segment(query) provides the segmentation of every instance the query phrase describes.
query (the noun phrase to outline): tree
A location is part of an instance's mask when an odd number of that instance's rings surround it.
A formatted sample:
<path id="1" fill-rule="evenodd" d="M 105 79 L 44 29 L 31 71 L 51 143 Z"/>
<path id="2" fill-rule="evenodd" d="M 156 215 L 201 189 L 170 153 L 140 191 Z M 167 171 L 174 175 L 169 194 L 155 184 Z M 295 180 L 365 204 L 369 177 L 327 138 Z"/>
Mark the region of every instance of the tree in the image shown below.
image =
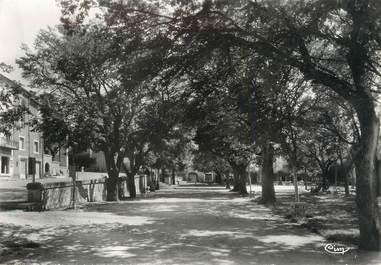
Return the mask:
<path id="1" fill-rule="evenodd" d="M 198 171 L 205 172 L 214 172 L 216 175 L 216 182 L 218 183 L 222 183 L 223 179 L 224 174 L 225 175 L 226 187 L 230 189 L 229 179 L 230 171 L 231 173 L 231 168 L 229 164 L 223 159 L 210 153 L 211 152 L 205 153 L 198 151 L 193 152 L 195 153 L 192 162 L 193 168 Z"/>
<path id="2" fill-rule="evenodd" d="M 6 135 L 10 135 L 12 130 L 15 126 L 15 123 L 21 120 L 28 111 L 25 105 L 20 104 L 19 97 L 20 93 L 22 93 L 22 89 L 20 85 L 10 80 L 4 76 L 0 74 L 0 132 Z M 12 71 L 12 67 L 4 63 L 0 63 L 0 72 L 8 73 Z"/>
<path id="3" fill-rule="evenodd" d="M 281 60 L 283 64 L 288 64 L 299 69 L 306 78 L 322 85 L 335 92 L 349 102 L 355 110 L 360 123 L 361 135 L 358 152 L 355 156 L 356 174 L 358 178 L 356 198 L 359 211 L 360 245 L 361 249 L 380 250 L 381 246 L 381 238 L 380 215 L 376 198 L 376 178 L 374 160 L 377 143 L 379 122 L 375 112 L 373 92 L 378 88 L 376 81 L 378 74 L 378 52 L 380 48 L 379 35 L 380 23 L 379 19 L 380 7 L 378 1 L 363 1 L 349 0 L 347 1 L 331 1 L 328 5 L 327 1 L 296 2 L 290 1 L 285 5 L 281 5 L 268 0 L 268 6 L 256 3 L 248 4 L 246 11 L 250 12 L 248 17 L 252 22 L 249 31 L 255 40 L 247 44 L 256 50 Z M 270 21 L 268 15 L 277 18 Z M 265 28 L 265 35 L 259 32 Z M 257 28 L 253 23 L 259 23 Z M 242 42 L 245 38 L 239 38 Z M 263 48 L 258 49 L 261 44 Z"/>
<path id="4" fill-rule="evenodd" d="M 234 187 L 233 191 L 237 191 L 245 195 L 247 194 L 246 183 L 247 178 L 246 173 L 246 169 L 250 162 L 253 152 L 253 147 L 250 135 L 250 128 L 247 124 L 242 122 L 241 114 L 236 109 L 235 101 L 229 103 L 228 97 L 216 94 L 207 98 L 200 98 L 201 102 L 194 101 L 191 107 L 191 113 L 197 112 L 198 115 L 191 114 L 192 119 L 196 119 L 196 135 L 194 139 L 200 152 L 205 153 L 209 153 L 226 161 L 232 169 L 234 174 Z"/>
<path id="5" fill-rule="evenodd" d="M 266 60 L 260 64 L 254 64 L 250 69 L 256 74 L 248 77 L 252 84 L 251 89 L 246 106 L 256 145 L 260 147 L 259 160 L 262 165 L 262 194 L 261 203 L 274 203 L 276 199 L 274 187 L 274 179 L 273 164 L 276 155 L 275 144 L 282 144 L 284 128 L 288 127 L 303 108 L 303 101 L 306 100 L 305 94 L 306 88 L 301 80 L 297 71 L 293 71 L 290 67 L 283 66 L 271 60 Z M 293 166 L 293 160 L 289 159 L 290 165 Z"/>
<path id="6" fill-rule="evenodd" d="M 359 244 L 362 249 L 381 250 L 381 226 L 377 198 L 376 175 L 374 159 L 376 153 L 379 122 L 375 111 L 374 92 L 378 92 L 379 88 L 377 82 L 379 75 L 380 27 L 381 27 L 380 16 L 381 6 L 377 0 L 368 0 L 362 1 L 354 0 L 332 1 L 319 0 L 311 1 L 284 1 L 264 0 L 262 1 L 240 1 L 232 2 L 209 1 L 199 4 L 180 1 L 184 5 L 177 9 L 172 17 L 165 16 L 162 20 L 168 23 L 168 32 L 183 36 L 184 47 L 195 42 L 202 42 L 204 47 L 227 45 L 244 48 L 251 56 L 262 55 L 298 69 L 305 78 L 323 86 L 329 91 L 335 92 L 353 107 L 359 120 L 361 135 L 354 157 L 357 179 L 357 187 L 356 200 L 359 212 L 360 239 Z"/>
<path id="7" fill-rule="evenodd" d="M 39 98 L 40 105 L 39 106 L 39 110 L 41 114 L 41 117 L 36 117 L 32 121 L 32 125 L 35 130 L 41 132 L 43 137 L 45 150 L 43 151 L 48 151 L 52 156 L 54 158 L 58 151 L 63 147 L 69 147 L 68 142 L 68 137 L 70 133 L 70 127 L 66 124 L 64 116 L 67 110 L 64 108 L 64 104 L 62 104 L 58 98 L 51 94 L 42 94 Z"/>
<path id="8" fill-rule="evenodd" d="M 316 87 L 303 97 L 300 103 L 296 104 L 288 123 L 282 130 L 283 137 L 282 142 L 283 155 L 289 158 L 289 163 L 293 172 L 308 167 L 311 172 L 321 171 L 321 181 L 315 191 L 316 193 L 321 189 L 327 189 L 329 185 L 328 177 L 336 166 L 339 159 L 341 167 L 340 174 L 347 175 L 351 167 L 353 160 L 350 153 L 354 145 L 358 140 L 358 133 L 357 122 L 353 114 L 353 110 L 341 98 L 334 94 L 323 90 L 318 86 L 314 86 Z M 348 179 L 346 182 L 346 190 L 348 193 Z"/>
<path id="9" fill-rule="evenodd" d="M 155 49 L 149 46 L 154 44 L 143 41 L 138 33 L 109 27 L 100 23 L 95 24 L 83 25 L 73 30 L 60 29 L 57 33 L 52 30 L 42 31 L 37 37 L 35 44 L 35 52 L 26 51 L 26 55 L 17 61 L 23 71 L 23 75 L 31 80 L 32 85 L 45 89 L 55 94 L 57 98 L 61 98 L 62 107 L 71 111 L 64 114 L 66 126 L 79 126 L 86 129 L 82 137 L 88 139 L 90 147 L 96 151 L 102 151 L 105 155 L 107 169 L 109 177 L 108 181 L 107 200 L 118 200 L 118 177 L 123 163 L 123 159 L 127 155 L 134 165 L 136 159 L 132 155 L 140 156 L 146 146 L 135 140 L 141 136 L 138 121 L 144 113 L 144 109 L 150 102 L 146 100 L 152 78 L 160 67 L 160 58 L 165 50 L 165 46 L 154 45 Z"/>
<path id="10" fill-rule="evenodd" d="M 176 184 L 175 181 L 176 171 L 183 170 L 187 152 L 189 152 L 192 147 L 192 134 L 185 132 L 181 133 L 181 129 L 176 137 L 172 136 L 169 140 L 163 140 L 160 150 L 156 153 L 159 157 L 161 170 L 168 169 L 171 174 L 172 184 Z"/>
<path id="11" fill-rule="evenodd" d="M 360 248 L 371 250 L 381 250 L 381 223 L 377 200 L 375 158 L 378 136 L 378 120 L 375 110 L 374 93 L 379 91 L 378 80 L 380 75 L 379 67 L 381 16 L 380 17 L 381 6 L 377 0 L 353 0 L 327 1 L 323 0 L 305 1 L 279 1 L 273 0 L 251 1 L 179 1 L 173 2 L 177 5 L 172 13 L 165 9 L 151 7 L 161 5 L 144 6 L 139 9 L 134 9 L 119 2 L 115 4 L 112 14 L 119 14 L 118 19 L 130 23 L 138 20 L 147 31 L 151 32 L 156 30 L 171 37 L 178 47 L 173 50 L 174 60 L 178 59 L 177 50 L 182 49 L 186 52 L 181 63 L 184 65 L 191 60 L 212 51 L 217 47 L 233 47 L 244 50 L 247 56 L 256 57 L 260 55 L 299 70 L 306 79 L 323 86 L 326 90 L 334 92 L 354 108 L 360 127 L 360 140 L 355 149 L 354 162 L 356 167 L 357 185 L 356 200 L 359 212 Z M 154 18 L 156 23 L 146 23 L 150 18 Z"/>
<path id="12" fill-rule="evenodd" d="M 327 98 L 325 104 L 321 110 L 322 113 L 320 122 L 323 123 L 323 127 L 327 130 L 333 133 L 336 137 L 338 142 L 336 150 L 337 156 L 340 162 L 340 168 L 339 173 L 344 178 L 345 195 L 349 195 L 349 183 L 348 176 L 353 166 L 354 161 L 353 156 L 356 152 L 355 148 L 358 146 L 360 135 L 358 121 L 356 117 L 354 109 L 342 99 L 330 93 Z"/>

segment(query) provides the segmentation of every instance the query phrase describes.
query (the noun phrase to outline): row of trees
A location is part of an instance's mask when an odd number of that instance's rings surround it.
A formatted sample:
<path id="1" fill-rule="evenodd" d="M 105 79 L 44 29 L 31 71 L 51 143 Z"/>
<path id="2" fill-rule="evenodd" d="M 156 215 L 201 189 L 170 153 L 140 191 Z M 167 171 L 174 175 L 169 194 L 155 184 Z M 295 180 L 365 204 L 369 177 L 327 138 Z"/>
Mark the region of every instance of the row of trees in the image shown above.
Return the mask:
<path id="1" fill-rule="evenodd" d="M 375 95 L 378 91 L 380 32 L 380 5 L 376 0 L 306 1 L 171 1 L 171 5 L 165 1 L 62 1 L 62 24 L 58 28 L 42 31 L 37 37 L 33 51 L 29 51 L 17 62 L 33 85 L 48 91 L 46 119 L 50 119 L 53 113 L 60 113 L 56 117 L 65 129 L 65 135 L 73 145 L 89 146 L 105 154 L 110 182 L 108 197 L 111 201 L 117 199 L 117 178 L 127 156 L 130 161 L 128 171 L 131 177 L 153 154 L 159 163 L 164 163 L 166 157 L 179 157 L 194 133 L 199 153 L 225 163 L 225 168 L 231 168 L 235 176 L 235 188 L 245 194 L 246 167 L 254 159 L 263 167 L 262 202 L 269 203 L 275 200 L 273 181 L 273 163 L 275 155 L 280 154 L 286 157 L 295 177 L 297 169 L 313 162 L 321 169 L 324 176 L 332 163 L 339 160 L 349 168 L 353 160 L 357 177 L 357 203 L 359 211 L 360 247 L 366 249 L 381 249 L 380 215 L 376 198 L 378 194 L 375 161 L 378 137 L 378 120 L 375 110 Z M 89 17 L 91 8 L 99 15 Z"/>

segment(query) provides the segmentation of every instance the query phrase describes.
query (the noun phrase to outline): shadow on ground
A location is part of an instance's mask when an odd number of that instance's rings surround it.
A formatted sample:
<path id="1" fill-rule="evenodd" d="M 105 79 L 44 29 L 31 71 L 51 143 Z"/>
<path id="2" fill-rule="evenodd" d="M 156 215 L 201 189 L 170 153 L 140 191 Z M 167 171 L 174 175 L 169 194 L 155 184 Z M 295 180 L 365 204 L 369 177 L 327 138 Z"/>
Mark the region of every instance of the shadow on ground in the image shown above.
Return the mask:
<path id="1" fill-rule="evenodd" d="M 301 200 L 306 206 L 305 212 L 301 219 L 295 220 L 291 212 L 293 208 L 293 202 L 294 198 L 292 194 L 288 195 L 283 195 L 278 198 L 278 202 L 274 210 L 280 215 L 292 220 L 297 221 L 303 226 L 310 230 L 320 234 L 328 240 L 338 242 L 349 245 L 357 245 L 359 236 L 358 221 L 358 215 L 355 202 L 355 195 L 346 196 L 343 194 L 315 194 L 306 193 L 301 195 Z"/>
<path id="2" fill-rule="evenodd" d="M 98 263 L 141 264 L 368 264 L 377 263 L 380 257 L 378 253 L 361 253 L 353 249 L 345 255 L 335 255 L 324 252 L 326 242 L 324 238 L 286 220 L 274 214 L 271 210 L 256 204 L 248 198 L 242 198 L 221 188 L 207 189 L 193 188 L 156 192 L 140 200 L 115 203 L 107 203 L 93 204 L 76 211 L 54 211 L 42 213 L 12 212 L 2 218 L 0 213 L 1 242 L 0 261 L 7 264 L 20 262 L 31 263 L 72 263 L 91 264 Z"/>

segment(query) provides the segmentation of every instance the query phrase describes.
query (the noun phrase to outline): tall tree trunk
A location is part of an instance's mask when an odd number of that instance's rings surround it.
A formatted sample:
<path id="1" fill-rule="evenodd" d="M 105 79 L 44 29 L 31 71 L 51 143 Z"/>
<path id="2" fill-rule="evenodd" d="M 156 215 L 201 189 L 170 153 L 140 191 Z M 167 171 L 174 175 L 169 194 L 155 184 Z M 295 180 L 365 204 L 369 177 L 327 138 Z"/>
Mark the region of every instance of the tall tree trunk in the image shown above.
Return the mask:
<path id="1" fill-rule="evenodd" d="M 348 196 L 350 195 L 349 184 L 349 176 L 348 172 L 343 172 L 345 173 L 344 176 L 344 183 L 345 195 Z"/>
<path id="2" fill-rule="evenodd" d="M 234 174 L 234 187 L 232 191 L 234 192 L 238 192 L 243 195 L 244 195 L 248 194 L 246 184 L 246 167 L 242 165 L 235 165 L 233 166 L 232 166 Z"/>
<path id="3" fill-rule="evenodd" d="M 127 172 L 127 184 L 130 195 L 130 198 L 136 198 L 136 191 L 135 178 L 136 172 L 130 171 L 132 172 Z"/>
<path id="4" fill-rule="evenodd" d="M 229 189 L 230 189 L 230 172 L 228 172 L 225 174 L 226 178 L 226 187 L 224 188 Z"/>
<path id="5" fill-rule="evenodd" d="M 243 195 L 247 195 L 248 193 L 246 183 L 247 177 L 246 166 L 241 165 L 240 167 L 239 165 L 239 174 L 240 188 L 239 193 Z"/>
<path id="6" fill-rule="evenodd" d="M 218 171 L 216 171 L 216 173 L 215 182 L 219 184 L 222 184 L 222 180 L 221 173 Z"/>
<path id="7" fill-rule="evenodd" d="M 371 95 L 358 95 L 352 100 L 357 113 L 361 130 L 361 134 L 359 154 L 355 156 L 354 161 L 356 168 L 356 198 L 359 214 L 359 223 L 360 233 L 359 248 L 367 250 L 381 250 L 381 236 L 380 213 L 377 201 L 377 187 L 375 160 L 378 137 L 379 123 L 374 108 L 373 100 Z"/>
<path id="8" fill-rule="evenodd" d="M 272 144 L 268 142 L 264 145 L 262 153 L 263 156 L 262 169 L 263 178 L 262 176 L 262 194 L 261 203 L 267 204 L 268 203 L 274 203 L 276 199 L 275 197 L 274 182 L 273 162 L 274 156 L 274 152 Z"/>
<path id="9" fill-rule="evenodd" d="M 351 162 L 349 166 L 348 166 L 349 168 L 348 169 L 344 168 L 344 166 L 342 154 L 341 150 L 339 150 L 340 169 L 341 174 L 345 175 L 344 176 L 344 183 L 345 195 L 348 196 L 349 196 L 350 192 L 349 191 L 349 185 L 348 174 L 352 164 Z"/>
<path id="10" fill-rule="evenodd" d="M 323 192 L 328 190 L 329 186 L 329 179 L 328 181 L 329 173 L 329 168 L 324 168 L 322 172 L 322 186 L 321 184 L 322 190 Z"/>
<path id="11" fill-rule="evenodd" d="M 175 185 L 176 183 L 175 169 L 173 167 L 172 169 L 172 184 Z"/>
<path id="12" fill-rule="evenodd" d="M 234 192 L 238 192 L 240 188 L 239 187 L 240 184 L 239 177 L 237 170 L 233 167 L 233 189 L 230 191 Z"/>
<path id="13" fill-rule="evenodd" d="M 160 169 L 159 182 L 163 182 L 164 183 L 165 182 L 164 171 L 163 165 Z"/>
<path id="14" fill-rule="evenodd" d="M 298 187 L 297 172 L 296 167 L 293 163 L 291 166 L 292 167 L 293 181 L 294 185 L 295 199 L 296 202 L 299 202 L 299 192 Z"/>
<path id="15" fill-rule="evenodd" d="M 159 184 L 160 172 L 160 168 L 157 168 L 156 183 L 156 188 L 154 189 L 159 190 L 160 188 Z"/>
<path id="16" fill-rule="evenodd" d="M 118 186 L 119 188 L 118 174 L 114 174 L 114 176 L 112 176 L 109 172 L 109 178 L 108 178 L 106 183 L 107 189 L 107 201 L 118 201 L 119 199 L 119 191 Z"/>
<path id="17" fill-rule="evenodd" d="M 108 201 L 118 201 L 119 199 L 119 190 L 118 192 L 119 182 L 118 180 L 119 176 L 119 172 L 116 167 L 114 158 L 114 154 L 106 150 L 104 153 L 106 162 L 106 166 L 108 174 L 108 178 L 106 182 L 107 197 L 106 195 L 107 202 Z"/>
<path id="18" fill-rule="evenodd" d="M 307 169 L 308 168 L 304 167 L 304 182 L 305 190 L 308 190 L 308 184 L 307 186 L 308 180 L 307 173 Z"/>
<path id="19" fill-rule="evenodd" d="M 375 160 L 376 166 L 376 173 L 377 187 L 378 187 L 377 191 L 377 195 L 376 195 L 377 197 L 381 196 L 381 161 L 377 159 L 379 158 L 376 155 L 376 162 Z"/>
<path id="20" fill-rule="evenodd" d="M 298 182 L 297 173 L 297 145 L 295 140 L 294 138 L 292 142 L 291 155 L 291 162 L 290 160 L 292 174 L 293 176 L 293 180 L 295 196 L 295 202 L 299 202 L 300 201 L 299 192 Z M 305 170 L 305 174 L 306 176 L 306 168 Z M 305 184 L 305 189 L 307 189 L 307 188 Z M 306 184 L 306 181 L 303 182 Z M 304 178 L 305 180 L 305 176 L 304 175 Z"/>

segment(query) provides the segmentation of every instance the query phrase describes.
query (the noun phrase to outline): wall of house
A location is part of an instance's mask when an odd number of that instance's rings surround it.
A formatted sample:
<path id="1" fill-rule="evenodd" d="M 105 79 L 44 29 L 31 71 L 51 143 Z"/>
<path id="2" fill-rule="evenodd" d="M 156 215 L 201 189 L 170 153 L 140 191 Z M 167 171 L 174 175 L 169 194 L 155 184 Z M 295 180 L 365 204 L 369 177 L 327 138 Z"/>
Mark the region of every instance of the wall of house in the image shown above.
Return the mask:
<path id="1" fill-rule="evenodd" d="M 9 177 L 12 175 L 13 169 L 13 163 L 12 150 L 8 148 L 2 147 L 0 147 L 0 177 Z"/>
<path id="2" fill-rule="evenodd" d="M 16 148 L 16 144 L 10 144 L 13 140 L 13 136 L 5 136 L 5 135 L 1 133 L 0 136 L 0 178 L 8 177 L 12 177 L 14 169 L 13 164 L 14 159 L 13 158 L 13 154 L 12 149 Z M 13 82 L 4 76 L 0 74 L 0 90 L 2 91 L 7 89 L 13 85 Z M 0 103 L 1 104 L 1 108 L 2 110 L 7 108 L 5 104 Z"/>
<path id="3" fill-rule="evenodd" d="M 23 120 L 17 123 L 16 123 L 9 140 L 14 142 L 14 147 L 10 148 L 6 148 L 3 146 L 0 151 L 1 155 L 0 162 L 4 168 L 4 157 L 7 157 L 9 165 L 8 174 L 2 174 L 0 170 L 0 175 L 9 177 L 25 179 L 33 177 L 28 174 L 28 157 L 34 157 L 36 162 L 36 178 L 41 178 L 43 171 L 43 142 L 41 133 L 33 132 L 28 124 L 32 118 L 38 115 L 38 106 L 24 95 L 20 95 L 20 103 L 28 107 L 30 114 L 25 114 Z"/>
<path id="4" fill-rule="evenodd" d="M 35 175 L 36 179 L 41 178 L 43 175 L 44 170 L 43 169 L 44 164 L 43 157 L 43 141 L 42 134 L 38 132 L 34 132 L 28 123 L 35 117 L 38 115 L 38 106 L 33 102 L 26 97 L 21 95 L 21 102 L 27 106 L 29 110 L 30 114 L 24 114 L 24 120 L 18 124 L 13 134 L 13 139 L 19 143 L 19 149 L 13 151 L 13 164 L 14 168 L 13 175 L 14 177 L 23 179 L 28 178 L 32 178 L 32 175 L 29 174 L 28 170 L 29 164 L 28 157 L 32 157 L 35 158 L 36 164 L 36 173 Z"/>
<path id="5" fill-rule="evenodd" d="M 0 172 L 0 177 L 8 177 L 24 179 L 32 179 L 32 175 L 28 171 L 29 162 L 28 158 L 31 157 L 35 159 L 36 171 L 35 177 L 38 179 L 44 176 L 52 175 L 52 171 L 54 168 L 51 156 L 44 154 L 44 150 L 42 134 L 43 133 L 35 132 L 29 123 L 31 120 L 39 116 L 39 107 L 37 102 L 31 99 L 31 94 L 25 89 L 22 88 L 17 100 L 13 103 L 18 104 L 22 104 L 28 108 L 29 113 L 25 114 L 23 120 L 16 123 L 12 131 L 12 135 L 10 136 L 13 146 L 5 146 L 4 142 L 0 147 L 0 170 L 2 165 L 2 161 L 8 160 L 9 164 L 9 169 L 7 174 L 1 174 L 1 169 Z M 63 173 L 60 175 L 68 175 L 68 158 L 64 150 L 61 150 L 58 158 L 59 168 L 57 171 Z M 0 87 L 16 85 L 13 81 L 0 74 Z M 48 162 L 49 172 L 45 172 L 45 167 Z"/>

